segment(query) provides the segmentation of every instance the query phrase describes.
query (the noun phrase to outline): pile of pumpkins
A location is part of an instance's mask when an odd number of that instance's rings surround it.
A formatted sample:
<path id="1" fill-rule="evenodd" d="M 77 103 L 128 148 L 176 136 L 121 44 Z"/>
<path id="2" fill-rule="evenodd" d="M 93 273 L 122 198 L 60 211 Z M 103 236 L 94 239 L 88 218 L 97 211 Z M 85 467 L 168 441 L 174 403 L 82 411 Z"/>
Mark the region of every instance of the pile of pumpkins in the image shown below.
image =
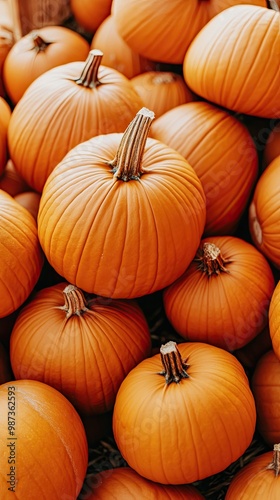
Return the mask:
<path id="1" fill-rule="evenodd" d="M 273 500 L 280 497 L 279 467 L 280 459 L 280 283 L 280 197 L 278 184 L 280 175 L 280 15 L 278 3 L 261 0 L 211 2 L 154 0 L 70 1 L 73 16 L 88 36 L 63 26 L 45 26 L 26 34 L 2 53 L 0 96 L 0 353 L 0 488 L 2 500 L 46 498 L 54 500 L 99 499 L 203 499 L 198 483 L 226 469 L 246 452 L 257 432 L 268 448 L 234 476 L 225 495 L 226 500 L 266 498 Z M 127 466 L 99 472 L 85 485 L 90 447 L 100 439 L 99 428 L 108 422 L 117 446 Z M 154 345 L 149 319 L 143 304 L 155 310 L 159 300 L 164 316 L 179 340 L 168 339 L 161 345 Z"/>

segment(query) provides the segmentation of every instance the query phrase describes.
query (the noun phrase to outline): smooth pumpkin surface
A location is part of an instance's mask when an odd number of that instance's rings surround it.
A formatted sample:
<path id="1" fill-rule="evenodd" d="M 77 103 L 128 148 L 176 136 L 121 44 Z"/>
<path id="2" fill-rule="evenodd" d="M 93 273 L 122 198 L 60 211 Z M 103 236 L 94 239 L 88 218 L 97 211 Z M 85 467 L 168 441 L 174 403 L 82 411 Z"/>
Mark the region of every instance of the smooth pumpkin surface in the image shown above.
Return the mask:
<path id="1" fill-rule="evenodd" d="M 280 358 L 280 311 L 279 307 L 280 293 L 280 284 L 278 280 L 273 293 L 270 304 L 269 311 L 268 319 L 269 323 L 269 331 L 272 343 L 272 348 L 279 360 Z"/>
<path id="2" fill-rule="evenodd" d="M 70 4 L 71 11 L 79 25 L 90 33 L 94 33 L 100 25 L 109 15 L 111 10 L 112 0 L 69 0 Z"/>
<path id="3" fill-rule="evenodd" d="M 33 216 L 37 222 L 37 218 L 40 200 L 41 197 L 40 194 L 34 191 L 28 191 L 20 193 L 13 197 L 17 202 L 28 210 Z"/>
<path id="4" fill-rule="evenodd" d="M 0 189 L 8 193 L 13 197 L 20 193 L 30 189 L 28 185 L 20 175 L 18 171 L 15 168 L 13 162 L 9 159 L 0 178 Z"/>
<path id="5" fill-rule="evenodd" d="M 88 459 L 88 450 L 85 431 L 79 415 L 67 399 L 57 391 L 49 386 L 37 381 L 29 380 L 13 381 L 0 385 L 0 442 L 1 446 L 0 465 L 0 486 L 2 497 L 6 500 L 10 500 L 14 498 L 35 500 L 39 498 L 47 498 L 55 500 L 60 500 L 64 497 L 72 500 L 76 500 L 81 489 L 86 474 Z M 8 414 L 10 418 L 10 435 L 7 423 Z"/>
<path id="6" fill-rule="evenodd" d="M 146 478 L 164 484 L 180 484 L 191 483 L 221 471 L 243 454 L 251 441 L 255 430 L 256 418 L 255 404 L 244 369 L 234 356 L 222 349 L 207 344 L 190 342 L 178 344 L 177 348 L 182 359 L 178 361 L 177 353 L 170 353 L 173 360 L 162 361 L 162 352 L 143 361 L 129 373 L 122 383 L 117 396 L 113 414 L 113 432 L 118 448 L 130 467 Z"/>

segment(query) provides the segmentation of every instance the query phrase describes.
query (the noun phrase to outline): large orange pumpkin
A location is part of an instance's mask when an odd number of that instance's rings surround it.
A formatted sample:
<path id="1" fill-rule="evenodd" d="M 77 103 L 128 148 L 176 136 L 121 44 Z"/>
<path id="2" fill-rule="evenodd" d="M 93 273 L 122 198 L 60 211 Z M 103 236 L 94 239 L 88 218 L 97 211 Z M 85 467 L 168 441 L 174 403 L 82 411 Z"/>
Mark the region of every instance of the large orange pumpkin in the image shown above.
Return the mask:
<path id="1" fill-rule="evenodd" d="M 238 3 L 218 14 L 199 32 L 187 50 L 183 63 L 183 71 L 186 83 L 196 93 L 207 100 L 237 112 L 267 118 L 280 118 L 280 68 L 279 63 L 280 23 L 279 12 L 259 5 L 242 5 Z"/>
<path id="2" fill-rule="evenodd" d="M 278 281 L 272 295 L 271 301 L 269 309 L 269 329 L 272 345 L 273 350 L 280 361 L 280 302 L 280 281 Z"/>
<path id="3" fill-rule="evenodd" d="M 205 223 L 205 198 L 202 186 L 194 170 L 180 154 L 162 143 L 147 136 L 153 116 L 152 112 L 143 107 L 137 114 L 123 134 L 109 134 L 95 137 L 73 148 L 53 171 L 46 182 L 41 198 L 38 216 L 38 228 L 40 241 L 45 254 L 52 267 L 69 282 L 90 293 L 113 298 L 130 298 L 139 297 L 156 291 L 171 283 L 182 274 L 195 255 Z"/>
<path id="4" fill-rule="evenodd" d="M 97 50 L 91 50 L 88 55 L 86 62 L 79 61 L 65 64 L 49 70 L 35 80 L 30 86 L 13 111 L 8 130 L 8 144 L 11 158 L 16 168 L 32 189 L 41 192 L 48 175 L 70 149 L 94 136 L 115 132 L 123 132 L 142 105 L 142 101 L 126 77 L 112 68 L 101 65 L 103 53 Z"/>
<path id="5" fill-rule="evenodd" d="M 242 455 L 251 442 L 255 430 L 256 414 L 254 399 L 244 369 L 234 356 L 223 349 L 197 342 L 176 344 L 171 341 L 161 347 L 161 352 L 143 361 L 126 376 L 118 392 L 113 414 L 113 432 L 119 450 L 129 466 L 146 478 L 164 484 L 180 484 L 191 483 L 219 472 L 223 470 Z"/>
<path id="6" fill-rule="evenodd" d="M 69 0 L 70 4 L 71 10 L 78 24 L 90 33 L 94 33 L 102 22 L 109 16 L 111 9 L 112 0 Z"/>
<path id="7" fill-rule="evenodd" d="M 13 498 L 35 500 L 45 498 L 56 500 L 68 499 L 76 500 L 84 482 L 88 461 L 88 449 L 85 431 L 79 415 L 69 401 L 61 394 L 53 388 L 40 382 L 31 380 L 13 381 L 0 385 L 0 483 L 1 499 L 12 500 Z"/>

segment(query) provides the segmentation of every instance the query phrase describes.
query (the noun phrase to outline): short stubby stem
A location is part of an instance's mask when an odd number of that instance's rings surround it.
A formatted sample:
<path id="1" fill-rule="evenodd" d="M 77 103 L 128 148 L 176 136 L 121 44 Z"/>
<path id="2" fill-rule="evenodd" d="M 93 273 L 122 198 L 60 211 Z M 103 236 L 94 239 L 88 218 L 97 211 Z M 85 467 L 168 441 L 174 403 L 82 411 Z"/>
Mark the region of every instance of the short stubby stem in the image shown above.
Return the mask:
<path id="1" fill-rule="evenodd" d="M 80 316 L 85 312 L 89 311 L 85 297 L 82 291 L 74 285 L 70 284 L 65 287 L 63 292 L 65 304 L 58 308 L 66 312 L 66 319 L 69 319 L 70 317 L 75 315 Z"/>
<path id="2" fill-rule="evenodd" d="M 280 470 L 280 445 L 279 443 L 274 445 L 273 454 L 273 459 L 272 461 L 267 467 L 268 470 L 273 470 L 275 473 L 276 478 L 279 474 Z"/>
<path id="3" fill-rule="evenodd" d="M 220 274 L 221 272 L 230 273 L 229 269 L 227 269 L 226 265 L 232 262 L 232 261 L 223 257 L 219 248 L 215 244 L 208 242 L 204 242 L 202 246 L 198 250 L 194 261 L 198 263 L 197 265 L 199 270 L 205 273 L 209 276 L 216 274 Z"/>
<path id="4" fill-rule="evenodd" d="M 190 378 L 186 370 L 190 367 L 182 358 L 177 346 L 176 342 L 170 341 L 165 344 L 161 346 L 160 351 L 161 359 L 163 367 L 163 371 L 159 374 L 164 376 L 167 384 L 169 384 L 172 382 L 178 383 L 184 378 Z"/>

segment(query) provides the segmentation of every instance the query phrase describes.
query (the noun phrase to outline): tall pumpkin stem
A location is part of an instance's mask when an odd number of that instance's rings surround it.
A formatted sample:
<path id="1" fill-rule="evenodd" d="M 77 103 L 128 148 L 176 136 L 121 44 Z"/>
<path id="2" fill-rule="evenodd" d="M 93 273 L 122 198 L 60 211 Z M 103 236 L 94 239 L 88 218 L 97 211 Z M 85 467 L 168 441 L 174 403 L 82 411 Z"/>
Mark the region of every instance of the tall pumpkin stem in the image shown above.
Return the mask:
<path id="1" fill-rule="evenodd" d="M 277 1 L 278 0 L 269 0 L 269 5 L 271 9 L 277 11 L 275 12 L 280 12 L 280 7 Z"/>
<path id="2" fill-rule="evenodd" d="M 123 135 L 115 158 L 109 162 L 115 177 L 124 181 L 128 181 L 132 179 L 139 179 L 141 175 L 144 171 L 141 166 L 142 160 L 147 138 L 152 121 L 155 116 L 153 112 L 146 108 L 142 108 L 128 126 Z"/>
<path id="3" fill-rule="evenodd" d="M 273 470 L 275 473 L 276 478 L 279 474 L 280 470 L 280 444 L 275 444 L 274 446 L 273 453 L 273 457 L 272 461 L 267 467 L 268 470 Z"/>
<path id="4" fill-rule="evenodd" d="M 101 62 L 103 56 L 103 52 L 97 49 L 92 49 L 89 53 L 87 58 L 85 62 L 85 65 L 81 74 L 79 78 L 74 81 L 79 85 L 83 85 L 84 87 L 95 88 L 100 85 L 100 81 L 98 79 L 98 73 Z"/>
<path id="5" fill-rule="evenodd" d="M 42 37 L 35 31 L 31 33 L 34 45 L 33 48 L 37 53 L 45 50 L 52 42 L 46 42 L 44 39 L 43 41 Z"/>
<path id="6" fill-rule="evenodd" d="M 163 371 L 159 373 L 164 376 L 167 384 L 170 384 L 172 382 L 179 383 L 182 378 L 190 378 L 186 370 L 189 366 L 182 358 L 177 346 L 176 342 L 170 341 L 165 344 L 161 346 L 160 351 L 161 359 L 163 367 Z"/>
<path id="7" fill-rule="evenodd" d="M 230 272 L 226 267 L 226 265 L 232 262 L 232 261 L 223 257 L 219 248 L 214 244 L 209 242 L 205 242 L 198 250 L 194 261 L 198 263 L 198 269 L 210 276 L 213 274 L 219 274 L 223 272 L 229 273 Z"/>
<path id="8" fill-rule="evenodd" d="M 81 316 L 85 312 L 89 311 L 85 297 L 82 291 L 74 285 L 70 284 L 65 287 L 63 292 L 65 304 L 59 308 L 66 312 L 66 319 L 70 318 L 71 316 L 76 315 Z"/>

